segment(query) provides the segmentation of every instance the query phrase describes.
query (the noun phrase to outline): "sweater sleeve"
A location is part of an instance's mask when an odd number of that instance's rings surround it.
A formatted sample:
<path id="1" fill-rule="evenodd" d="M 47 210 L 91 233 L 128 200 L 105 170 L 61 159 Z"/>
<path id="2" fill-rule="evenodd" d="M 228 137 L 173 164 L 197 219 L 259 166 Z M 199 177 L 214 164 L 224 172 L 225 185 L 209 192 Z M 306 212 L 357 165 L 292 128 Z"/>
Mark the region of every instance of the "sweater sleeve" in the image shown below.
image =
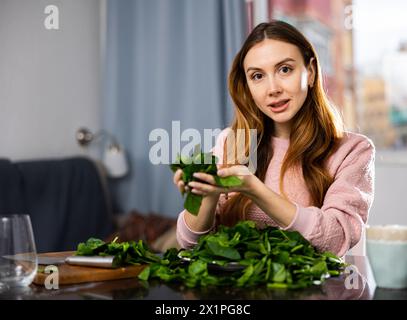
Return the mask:
<path id="1" fill-rule="evenodd" d="M 368 217 L 368 213 L 372 204 L 374 196 L 374 168 L 375 150 L 373 145 L 366 137 L 356 143 L 346 154 L 338 168 L 334 177 L 334 181 L 327 191 L 322 208 L 312 207 L 302 207 L 296 204 L 297 209 L 296 214 L 291 224 L 283 229 L 290 230 L 297 230 L 320 251 L 329 251 L 338 255 L 342 256 L 360 240 L 362 232 Z"/>
<path id="2" fill-rule="evenodd" d="M 198 232 L 194 231 L 187 226 L 184 215 L 186 210 L 183 210 L 179 215 L 177 221 L 177 226 L 176 233 L 177 241 L 181 248 L 190 248 L 196 245 L 198 240 L 201 235 L 209 233 L 215 225 L 215 221 L 213 227 L 203 232 Z M 223 156 L 223 147 L 228 133 L 231 129 L 226 127 L 218 136 L 215 145 L 211 150 L 213 155 L 217 156 L 220 162 L 222 162 Z M 217 211 L 219 210 L 219 204 L 218 202 Z"/>

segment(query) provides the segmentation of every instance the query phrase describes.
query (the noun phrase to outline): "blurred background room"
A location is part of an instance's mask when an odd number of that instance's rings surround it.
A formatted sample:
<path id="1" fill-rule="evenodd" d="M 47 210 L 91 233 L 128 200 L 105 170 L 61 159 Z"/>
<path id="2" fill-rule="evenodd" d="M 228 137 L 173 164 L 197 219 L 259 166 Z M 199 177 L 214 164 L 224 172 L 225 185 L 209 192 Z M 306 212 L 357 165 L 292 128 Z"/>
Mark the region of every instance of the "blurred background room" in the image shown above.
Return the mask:
<path id="1" fill-rule="evenodd" d="M 122 240 L 143 238 L 160 251 L 175 244 L 175 221 L 183 206 L 183 199 L 172 181 L 172 174 L 168 165 L 152 163 L 148 153 L 156 142 L 151 133 L 160 128 L 166 132 L 170 143 L 192 130 L 204 135 L 204 129 L 223 129 L 231 122 L 233 108 L 227 90 L 227 76 L 233 58 L 249 32 L 258 23 L 275 19 L 284 20 L 296 26 L 311 40 L 319 55 L 324 76 L 324 84 L 329 96 L 341 112 L 348 130 L 364 134 L 373 140 L 377 148 L 375 197 L 368 224 L 407 224 L 407 203 L 403 200 L 407 186 L 407 21 L 404 16 L 407 11 L 407 2 L 401 0 L 53 0 L 0 0 L 0 213 L 28 212 L 31 216 L 39 251 L 74 250 L 76 244 L 92 236 L 109 239 L 118 234 Z"/>

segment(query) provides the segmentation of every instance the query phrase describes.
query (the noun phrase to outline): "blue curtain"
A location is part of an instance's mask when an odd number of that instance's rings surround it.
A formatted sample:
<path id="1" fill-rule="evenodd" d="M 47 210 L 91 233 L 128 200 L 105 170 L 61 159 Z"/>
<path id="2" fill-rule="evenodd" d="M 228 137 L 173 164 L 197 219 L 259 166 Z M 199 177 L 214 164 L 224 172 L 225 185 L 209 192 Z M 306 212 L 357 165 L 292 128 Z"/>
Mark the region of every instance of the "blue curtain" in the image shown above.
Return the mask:
<path id="1" fill-rule="evenodd" d="M 203 129 L 223 128 L 231 122 L 233 110 L 227 88 L 227 76 L 233 58 L 244 41 L 246 26 L 243 0 L 110 0 L 107 3 L 107 21 L 106 62 L 104 76 L 105 93 L 103 119 L 104 127 L 116 135 L 127 151 L 131 169 L 130 173 L 124 178 L 111 181 L 114 195 L 121 211 L 126 212 L 135 209 L 143 213 L 154 212 L 175 217 L 182 209 L 183 199 L 172 182 L 172 173 L 167 165 L 153 165 L 149 159 L 149 150 L 156 142 L 149 142 L 149 135 L 152 130 L 161 128 L 167 131 L 171 140 L 172 121 L 180 121 L 180 131 L 190 128 L 198 129 L 203 137 Z"/>

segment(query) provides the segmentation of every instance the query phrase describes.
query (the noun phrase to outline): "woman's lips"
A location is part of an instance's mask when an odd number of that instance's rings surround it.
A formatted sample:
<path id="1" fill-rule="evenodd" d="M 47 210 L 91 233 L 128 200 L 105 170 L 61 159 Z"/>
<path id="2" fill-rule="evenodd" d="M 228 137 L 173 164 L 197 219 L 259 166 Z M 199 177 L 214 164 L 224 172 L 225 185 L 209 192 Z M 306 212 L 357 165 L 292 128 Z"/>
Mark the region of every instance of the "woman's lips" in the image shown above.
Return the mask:
<path id="1" fill-rule="evenodd" d="M 285 111 L 288 107 L 289 103 L 290 100 L 285 100 L 280 103 L 274 105 L 270 105 L 268 106 L 272 111 L 277 113 Z"/>

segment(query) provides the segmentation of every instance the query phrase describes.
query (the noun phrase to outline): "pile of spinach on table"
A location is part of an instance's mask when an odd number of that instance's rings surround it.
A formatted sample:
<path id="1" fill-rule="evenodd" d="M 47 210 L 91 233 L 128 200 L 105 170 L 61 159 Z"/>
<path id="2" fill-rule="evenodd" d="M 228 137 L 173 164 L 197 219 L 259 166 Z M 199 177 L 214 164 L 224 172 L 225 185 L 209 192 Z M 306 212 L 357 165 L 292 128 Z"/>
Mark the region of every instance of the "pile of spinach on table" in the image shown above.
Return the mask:
<path id="1" fill-rule="evenodd" d="M 330 252 L 318 253 L 308 241 L 299 233 L 295 231 L 286 231 L 273 227 L 267 227 L 261 230 L 256 229 L 254 221 L 243 221 L 232 227 L 219 226 L 219 230 L 215 233 L 202 236 L 199 240 L 197 246 L 190 250 L 182 250 L 178 253 L 171 249 L 164 254 L 164 259 L 170 263 L 166 264 L 154 263 L 144 269 L 139 278 L 145 280 L 152 278 L 158 278 L 165 281 L 177 281 L 182 282 L 189 287 L 205 286 L 209 285 L 220 286 L 235 286 L 240 287 L 260 285 L 266 285 L 270 288 L 287 288 L 291 289 L 304 288 L 314 284 L 321 284 L 327 277 L 339 275 L 345 264 L 340 258 Z M 237 262 L 245 267 L 241 270 L 224 272 L 214 271 L 209 267 L 214 264 L 225 266 L 232 262 Z M 181 263 L 179 257 L 189 258 L 190 262 L 186 265 Z"/>
<path id="2" fill-rule="evenodd" d="M 121 266 L 139 264 L 148 264 L 138 276 L 140 280 L 158 279 L 167 282 L 174 282 L 183 283 L 188 287 L 211 286 L 230 286 L 243 287 L 259 285 L 265 285 L 270 288 L 281 288 L 296 289 L 321 284 L 327 277 L 339 275 L 346 263 L 330 252 L 318 253 L 311 244 L 296 231 L 284 231 L 274 227 L 267 227 L 261 230 L 256 229 L 254 221 L 241 221 L 233 227 L 218 226 L 218 232 L 205 235 L 200 238 L 197 245 L 192 250 L 178 250 L 174 248 L 169 249 L 161 256 L 151 252 L 143 240 L 119 243 L 115 241 L 108 243 L 91 237 L 87 242 L 79 244 L 76 254 L 81 255 L 114 255 L 115 266 Z M 214 265 L 227 267 L 230 262 L 238 263 L 244 267 L 240 270 L 232 271 L 220 271 L 213 268 Z M 186 263 L 185 258 L 191 260 Z"/>
<path id="3" fill-rule="evenodd" d="M 237 176 L 221 177 L 217 176 L 217 168 L 218 158 L 210 153 L 196 152 L 194 156 L 185 157 L 177 156 L 175 163 L 170 164 L 170 167 L 173 172 L 177 171 L 178 169 L 182 169 L 183 171 L 182 179 L 186 186 L 190 181 L 199 181 L 199 179 L 194 177 L 192 173 L 201 172 L 213 175 L 218 186 L 227 187 L 239 186 L 243 183 Z M 198 215 L 203 196 L 188 192 L 184 204 L 184 208 L 194 215 Z"/>
<path id="4" fill-rule="evenodd" d="M 118 238 L 117 237 L 111 242 L 105 242 L 102 240 L 95 238 L 90 238 L 85 242 L 78 244 L 75 254 L 79 256 L 114 256 L 113 263 L 113 267 L 118 267 L 128 265 L 134 265 L 156 263 L 164 264 L 169 263 L 151 251 L 143 240 L 124 242 L 117 242 Z"/>

